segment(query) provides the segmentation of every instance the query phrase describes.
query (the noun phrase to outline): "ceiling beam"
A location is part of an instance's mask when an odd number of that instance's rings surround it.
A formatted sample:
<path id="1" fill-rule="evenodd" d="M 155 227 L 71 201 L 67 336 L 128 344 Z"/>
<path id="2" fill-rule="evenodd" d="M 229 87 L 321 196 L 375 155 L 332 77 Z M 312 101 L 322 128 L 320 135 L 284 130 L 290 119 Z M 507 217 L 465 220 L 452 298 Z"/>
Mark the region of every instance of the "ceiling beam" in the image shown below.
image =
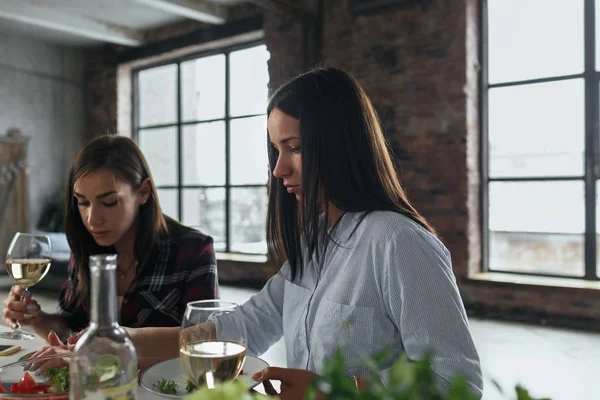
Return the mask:
<path id="1" fill-rule="evenodd" d="M 300 16 L 314 16 L 315 12 L 303 3 L 306 2 L 295 0 L 296 1 L 288 0 L 245 0 L 247 2 L 268 10 L 273 10 L 280 11 Z"/>
<path id="2" fill-rule="evenodd" d="M 94 40 L 128 46 L 138 46 L 143 44 L 143 35 L 138 32 L 74 14 L 66 13 L 47 6 L 39 6 L 40 3 L 33 0 L 0 0 L 0 18 L 6 19 L 22 23 L 62 32 Z"/>
<path id="3" fill-rule="evenodd" d="M 198 21 L 213 24 L 224 24 L 227 19 L 227 8 L 204 0 L 131 0 L 137 3 L 172 14 Z"/>

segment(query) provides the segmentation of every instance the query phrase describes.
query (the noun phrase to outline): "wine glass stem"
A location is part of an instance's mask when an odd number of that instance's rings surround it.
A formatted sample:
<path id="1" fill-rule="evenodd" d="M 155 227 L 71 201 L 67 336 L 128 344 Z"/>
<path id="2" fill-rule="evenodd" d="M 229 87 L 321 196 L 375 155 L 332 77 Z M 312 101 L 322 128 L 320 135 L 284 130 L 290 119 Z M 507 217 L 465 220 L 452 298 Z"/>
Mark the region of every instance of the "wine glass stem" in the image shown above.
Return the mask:
<path id="1" fill-rule="evenodd" d="M 13 332 L 20 334 L 22 333 L 22 327 L 19 319 L 18 319 L 16 320 L 15 321 L 15 327 L 13 328 Z M 21 300 L 20 301 L 24 303 L 26 301 L 24 296 L 21 296 Z"/>

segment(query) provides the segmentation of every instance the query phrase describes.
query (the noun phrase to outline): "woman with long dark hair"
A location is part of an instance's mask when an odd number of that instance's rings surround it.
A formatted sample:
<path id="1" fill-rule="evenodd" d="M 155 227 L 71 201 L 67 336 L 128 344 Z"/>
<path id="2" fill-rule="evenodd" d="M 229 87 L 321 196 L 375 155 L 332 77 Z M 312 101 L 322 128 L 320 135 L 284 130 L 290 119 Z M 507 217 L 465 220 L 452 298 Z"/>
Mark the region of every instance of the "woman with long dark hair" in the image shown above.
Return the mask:
<path id="1" fill-rule="evenodd" d="M 170 332 L 177 333 L 188 301 L 218 298 L 218 283 L 213 238 L 180 224 L 162 213 L 154 183 L 144 156 L 133 140 L 121 136 L 107 135 L 92 140 L 74 159 L 68 177 L 65 204 L 65 231 L 72 253 L 68 269 L 69 277 L 62 287 L 57 314 L 44 312 L 28 292 L 18 285 L 13 287 L 5 303 L 4 322 L 10 326 L 18 319 L 45 339 L 52 330 L 63 338 L 86 328 L 89 322 L 90 292 L 89 255 L 110 253 L 118 255 L 117 287 L 120 323 L 127 329 L 137 348 L 141 365 L 146 364 L 145 355 L 159 351 L 154 342 Z M 23 295 L 27 302 L 19 301 Z"/>
<path id="2" fill-rule="evenodd" d="M 361 360 L 361 355 L 372 356 L 387 348 L 392 350 L 392 359 L 380 366 L 380 378 L 387 383 L 387 367 L 404 352 L 412 360 L 421 359 L 431 350 L 435 379 L 440 389 L 447 390 L 452 379 L 459 375 L 465 377 L 474 394 L 481 395 L 482 379 L 478 355 L 470 333 L 466 313 L 453 275 L 450 254 L 432 228 L 410 203 L 402 187 L 373 105 L 355 78 L 336 68 L 319 68 L 299 76 L 281 87 L 273 96 L 268 107 L 269 162 L 272 176 L 270 181 L 267 238 L 272 257 L 286 261 L 279 273 L 270 279 L 262 291 L 240 307 L 248 334 L 248 352 L 260 355 L 283 336 L 286 344 L 288 368 L 268 368 L 252 377 L 273 392 L 268 380 L 281 380 L 281 399 L 301 398 L 310 381 L 323 370 L 324 362 L 342 345 L 348 376 L 363 386 L 371 371 Z M 215 320 L 215 335 L 226 334 L 230 321 L 225 317 Z"/>

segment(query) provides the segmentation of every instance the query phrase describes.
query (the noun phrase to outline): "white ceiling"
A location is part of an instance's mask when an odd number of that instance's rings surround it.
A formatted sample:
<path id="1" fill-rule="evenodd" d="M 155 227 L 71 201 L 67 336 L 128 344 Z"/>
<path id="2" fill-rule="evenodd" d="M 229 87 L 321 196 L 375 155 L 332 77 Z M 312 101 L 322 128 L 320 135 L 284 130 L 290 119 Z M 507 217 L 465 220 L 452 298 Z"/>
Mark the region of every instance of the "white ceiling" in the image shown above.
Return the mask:
<path id="1" fill-rule="evenodd" d="M 143 45 L 143 35 L 144 31 L 186 19 L 191 19 L 216 24 L 226 22 L 227 8 L 240 3 L 244 0 L 0 0 L 0 32 L 30 37 L 54 43 L 73 46 L 87 47 L 107 43 L 114 43 L 129 46 Z"/>

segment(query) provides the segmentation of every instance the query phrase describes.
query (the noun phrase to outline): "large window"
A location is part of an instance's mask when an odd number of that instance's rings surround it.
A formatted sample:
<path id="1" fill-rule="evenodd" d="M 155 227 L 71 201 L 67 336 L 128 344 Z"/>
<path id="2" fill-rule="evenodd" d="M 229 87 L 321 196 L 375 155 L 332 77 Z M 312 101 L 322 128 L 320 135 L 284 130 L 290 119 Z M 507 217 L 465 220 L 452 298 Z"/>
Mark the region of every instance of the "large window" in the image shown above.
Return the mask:
<path id="1" fill-rule="evenodd" d="M 266 138 L 266 111 L 269 81 L 267 63 L 269 55 L 263 44 L 250 44 L 242 47 L 224 49 L 134 71 L 134 136 L 149 162 L 164 213 L 189 226 L 195 227 L 214 238 L 216 251 L 259 254 L 266 254 L 265 225 L 266 216 L 268 168 Z"/>
<path id="2" fill-rule="evenodd" d="M 493 271 L 598 279 L 597 257 L 598 241 L 597 181 L 600 177 L 600 155 L 598 144 L 599 100 L 600 38 L 598 5 L 592 0 L 482 0 L 482 89 L 483 175 L 487 182 L 484 186 L 484 217 L 485 269 Z"/>

